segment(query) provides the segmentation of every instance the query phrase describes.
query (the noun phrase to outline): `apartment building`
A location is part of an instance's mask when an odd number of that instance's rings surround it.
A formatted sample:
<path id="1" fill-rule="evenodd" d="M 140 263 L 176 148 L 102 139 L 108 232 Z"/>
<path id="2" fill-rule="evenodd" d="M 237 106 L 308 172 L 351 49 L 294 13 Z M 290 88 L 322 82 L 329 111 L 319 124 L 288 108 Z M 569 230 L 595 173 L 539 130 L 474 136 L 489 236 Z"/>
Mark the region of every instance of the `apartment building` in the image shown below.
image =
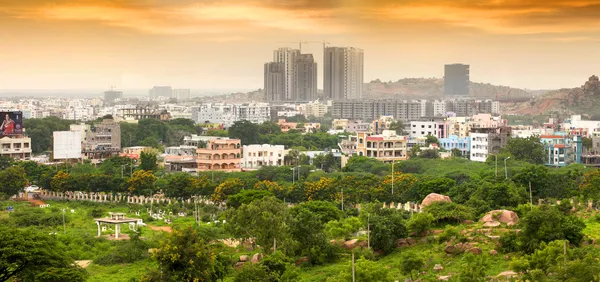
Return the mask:
<path id="1" fill-rule="evenodd" d="M 317 100 L 318 101 L 312 101 L 306 104 L 302 104 L 298 106 L 298 111 L 303 115 L 306 117 L 312 116 L 317 117 L 322 117 L 329 112 L 329 110 L 331 107 L 331 102 L 326 103 L 322 103 Z"/>
<path id="2" fill-rule="evenodd" d="M 389 163 L 397 161 L 408 160 L 408 138 L 405 136 L 400 136 L 395 133 L 395 131 L 385 130 L 380 134 L 373 134 L 366 132 L 358 132 L 356 136 L 357 143 L 356 144 L 356 154 L 360 156 L 364 156 L 377 159 L 383 162 Z"/>
<path id="3" fill-rule="evenodd" d="M 242 164 L 241 165 L 242 169 L 258 169 L 264 166 L 280 166 L 284 164 L 284 158 L 286 154 L 286 151 L 283 145 L 274 145 L 264 144 L 262 145 L 257 144 L 253 145 L 244 145 L 242 150 L 243 154 Z"/>
<path id="4" fill-rule="evenodd" d="M 233 106 L 234 112 L 234 117 L 235 121 L 247 120 L 253 123 L 260 124 L 266 121 L 270 121 L 270 107 L 268 103 L 244 103 L 242 104 L 238 104 Z"/>
<path id="5" fill-rule="evenodd" d="M 205 148 L 197 148 L 196 155 L 197 171 L 241 171 L 241 166 L 242 154 L 241 141 L 238 139 L 222 138 L 216 138 L 208 141 Z"/>
<path id="6" fill-rule="evenodd" d="M 231 126 L 236 121 L 247 120 L 253 123 L 259 124 L 271 120 L 271 108 L 268 103 L 249 103 L 237 104 L 215 103 L 208 103 L 193 107 L 191 115 L 193 120 L 197 123 L 210 123 L 223 124 L 227 127 Z"/>
<path id="7" fill-rule="evenodd" d="M 324 96 L 326 99 L 335 100 L 359 99 L 363 98 L 362 90 L 364 79 L 364 53 L 362 49 L 350 47 L 326 47 L 324 50 Z"/>
<path id="8" fill-rule="evenodd" d="M 440 147 L 443 148 L 448 151 L 452 151 L 453 149 L 457 149 L 461 151 L 462 156 L 470 156 L 469 152 L 471 148 L 471 137 L 465 137 L 461 138 L 455 135 L 451 135 L 445 138 L 439 138 L 438 140 L 440 144 Z"/>
<path id="9" fill-rule="evenodd" d="M 332 115 L 334 118 L 356 120 L 372 121 L 382 116 L 393 116 L 397 119 L 407 121 L 418 119 L 423 116 L 423 110 L 422 112 L 423 103 L 417 100 L 409 101 L 387 100 L 373 100 L 369 101 L 359 100 L 353 101 L 334 101 L 333 104 Z"/>
<path id="10" fill-rule="evenodd" d="M 511 127 L 499 127 L 497 128 L 472 128 L 470 134 L 471 141 L 470 150 L 470 158 L 472 161 L 485 162 L 489 155 L 498 154 L 501 149 L 505 147 L 511 135 Z"/>
<path id="11" fill-rule="evenodd" d="M 75 124 L 70 126 L 70 131 L 79 131 L 82 135 L 82 158 L 91 160 L 94 162 L 100 162 L 105 159 L 119 154 L 121 150 L 121 136 L 120 125 L 112 119 L 104 119 L 101 123 L 93 125 L 83 124 Z"/>
<path id="12" fill-rule="evenodd" d="M 0 152 L 0 156 L 4 156 L 9 157 L 14 159 L 18 159 L 22 160 L 31 158 L 32 149 L 31 148 L 31 138 L 23 135 L 19 135 L 17 136 L 7 136 L 0 138 L 0 146 L 1 150 Z"/>

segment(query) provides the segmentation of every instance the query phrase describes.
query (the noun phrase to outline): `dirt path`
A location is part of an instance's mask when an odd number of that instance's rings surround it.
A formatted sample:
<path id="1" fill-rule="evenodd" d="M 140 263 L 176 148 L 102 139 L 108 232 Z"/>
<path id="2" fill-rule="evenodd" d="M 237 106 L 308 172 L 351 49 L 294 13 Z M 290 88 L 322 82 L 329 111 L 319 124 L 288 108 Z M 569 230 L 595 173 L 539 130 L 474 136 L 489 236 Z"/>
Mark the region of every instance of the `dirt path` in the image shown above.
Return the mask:
<path id="1" fill-rule="evenodd" d="M 159 231 L 163 231 L 169 233 L 173 230 L 172 229 L 170 226 L 158 226 L 146 225 L 152 230 Z"/>

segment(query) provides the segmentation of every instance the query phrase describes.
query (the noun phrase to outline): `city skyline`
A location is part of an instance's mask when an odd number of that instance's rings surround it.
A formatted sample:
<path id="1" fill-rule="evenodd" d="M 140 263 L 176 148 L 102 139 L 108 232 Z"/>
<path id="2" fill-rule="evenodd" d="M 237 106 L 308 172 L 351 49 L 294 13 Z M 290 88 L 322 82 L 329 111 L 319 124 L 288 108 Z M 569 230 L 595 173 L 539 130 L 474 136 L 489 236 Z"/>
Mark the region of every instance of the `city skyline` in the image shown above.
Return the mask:
<path id="1" fill-rule="evenodd" d="M 146 89 L 156 85 L 174 85 L 194 89 L 262 89 L 264 63 L 270 60 L 272 50 L 281 47 L 297 48 L 297 41 L 330 42 L 332 46 L 353 46 L 364 50 L 364 82 L 379 78 L 384 81 L 412 77 L 443 77 L 444 64 L 462 63 L 471 65 L 471 81 L 533 89 L 550 89 L 579 86 L 584 79 L 597 72 L 597 62 L 589 58 L 600 46 L 599 4 L 595 1 L 496 1 L 492 2 L 448 1 L 409 2 L 397 4 L 389 0 L 367 1 L 267 1 L 238 0 L 225 2 L 180 0 L 174 1 L 73 1 L 16 1 L 0 0 L 2 4 L 0 31 L 3 47 L 0 56 L 3 66 L 0 72 L 0 90 L 13 89 L 108 89 L 112 84 L 119 89 Z M 323 61 L 323 49 L 321 44 L 305 44 L 301 53 L 312 53 L 319 66 Z M 319 71 L 318 86 L 323 85 L 323 74 Z"/>

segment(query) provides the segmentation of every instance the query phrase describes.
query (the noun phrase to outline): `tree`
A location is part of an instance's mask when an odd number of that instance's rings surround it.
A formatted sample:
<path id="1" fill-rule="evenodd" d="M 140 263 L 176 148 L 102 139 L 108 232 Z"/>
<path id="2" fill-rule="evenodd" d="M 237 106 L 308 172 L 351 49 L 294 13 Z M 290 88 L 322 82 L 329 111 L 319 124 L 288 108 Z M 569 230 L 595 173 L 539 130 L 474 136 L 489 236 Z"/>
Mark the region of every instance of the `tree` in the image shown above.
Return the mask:
<path id="1" fill-rule="evenodd" d="M 383 209 L 380 205 L 372 204 L 368 204 L 361 211 L 360 217 L 364 227 L 369 224 L 371 235 L 371 246 L 376 250 L 380 250 L 386 253 L 388 253 L 394 250 L 396 246 L 396 241 L 401 238 L 405 238 L 408 234 L 405 225 L 404 212 L 396 209 Z"/>
<path id="2" fill-rule="evenodd" d="M 368 260 L 364 258 L 358 258 L 355 263 L 355 275 L 356 281 L 371 281 L 388 282 L 395 281 L 391 275 L 389 269 L 382 267 L 376 263 L 372 261 Z M 349 282 L 353 281 L 352 278 L 352 272 L 351 265 L 348 265 L 346 271 L 342 271 L 338 277 L 334 280 L 334 278 L 326 281 L 339 281 Z"/>
<path id="3" fill-rule="evenodd" d="M 433 159 L 439 159 L 440 157 L 438 150 L 434 149 L 426 149 L 421 151 L 419 151 L 421 152 L 417 155 L 422 158 Z"/>
<path id="4" fill-rule="evenodd" d="M 274 134 L 281 134 L 281 129 L 278 125 L 278 124 L 273 122 L 265 121 L 264 123 L 259 125 L 259 132 L 261 135 Z"/>
<path id="5" fill-rule="evenodd" d="M 461 222 L 464 220 L 472 220 L 474 217 L 474 212 L 471 208 L 452 202 L 434 202 L 424 208 L 424 211 L 430 213 L 433 217 L 435 221 L 439 223 L 444 222 L 455 222 L 453 223 Z"/>
<path id="6" fill-rule="evenodd" d="M 53 191 L 57 191 L 61 192 L 72 191 L 76 190 L 73 184 L 74 184 L 73 177 L 69 174 L 62 171 L 59 171 L 58 173 L 53 176 L 51 181 L 50 184 L 50 189 Z"/>
<path id="7" fill-rule="evenodd" d="M 27 179 L 25 171 L 22 167 L 16 166 L 12 166 L 1 171 L 0 172 L 0 199 L 5 198 L 5 199 L 9 198 L 14 195 L 16 195 L 24 189 L 27 183 Z"/>
<path id="8" fill-rule="evenodd" d="M 326 260 L 326 255 L 324 252 L 328 245 L 324 231 L 324 224 L 321 220 L 321 217 L 313 212 L 305 206 L 299 205 L 290 210 L 293 218 L 290 229 L 293 239 L 298 242 L 299 250 L 299 254 L 304 255 L 308 255 L 309 259 L 312 264 L 323 264 Z"/>
<path id="9" fill-rule="evenodd" d="M 276 241 L 277 246 L 277 250 L 293 250 L 294 245 L 290 237 L 290 227 L 292 218 L 288 209 L 284 203 L 273 197 L 269 197 L 254 201 L 249 204 L 244 204 L 235 210 L 231 209 L 227 211 L 227 220 L 228 224 L 226 227 L 232 234 L 244 240 L 255 237 L 255 241 L 258 245 L 263 246 L 266 252 L 270 252 L 273 245 Z"/>
<path id="10" fill-rule="evenodd" d="M 583 180 L 580 185 L 580 191 L 586 198 L 591 199 L 598 199 L 600 196 L 600 170 L 596 169 L 585 174 Z"/>
<path id="11" fill-rule="evenodd" d="M 14 159 L 10 157 L 6 156 L 0 156 L 0 170 L 3 170 L 8 168 L 14 164 Z"/>
<path id="12" fill-rule="evenodd" d="M 226 202 L 227 207 L 232 208 L 237 208 L 244 204 L 249 204 L 256 200 L 259 200 L 268 197 L 274 196 L 270 191 L 262 190 L 243 190 L 238 193 L 230 196 L 227 199 L 227 204 Z"/>
<path id="13" fill-rule="evenodd" d="M 413 232 L 421 236 L 425 236 L 431 227 L 434 220 L 434 218 L 431 214 L 424 212 L 418 213 L 412 215 L 410 219 L 407 222 L 407 227 L 410 232 Z"/>
<path id="14" fill-rule="evenodd" d="M 129 188 L 128 187 L 129 192 L 135 195 L 145 195 L 149 196 L 154 194 L 156 192 L 154 183 L 157 181 L 157 177 L 153 175 L 151 171 L 140 170 L 133 173 L 132 177 L 128 179 L 127 183 Z"/>
<path id="15" fill-rule="evenodd" d="M 410 252 L 402 254 L 400 262 L 400 268 L 401 272 L 405 275 L 409 275 L 414 282 L 415 274 L 418 274 L 420 270 L 422 270 L 425 265 L 425 261 L 422 257 L 415 253 Z"/>
<path id="16" fill-rule="evenodd" d="M 409 151 L 408 155 L 412 158 L 414 157 L 418 157 L 421 152 L 421 147 L 418 145 L 413 145 L 413 146 Z"/>
<path id="17" fill-rule="evenodd" d="M 334 220 L 327 222 L 325 228 L 329 237 L 336 239 L 344 239 L 344 240 L 348 239 L 355 233 L 359 231 L 362 226 L 362 224 L 357 217 L 349 217 L 344 219 L 338 220 Z"/>
<path id="18" fill-rule="evenodd" d="M 510 138 L 505 149 L 503 149 L 516 159 L 528 162 L 535 164 L 543 164 L 545 160 L 546 156 L 543 144 L 541 142 L 539 137 L 529 137 L 527 138 Z"/>
<path id="19" fill-rule="evenodd" d="M 405 133 L 405 128 L 404 123 L 400 120 L 395 120 L 389 125 L 388 129 L 391 130 L 395 131 L 397 135 L 404 135 Z"/>
<path id="20" fill-rule="evenodd" d="M 243 120 L 241 121 L 237 121 L 228 129 L 229 133 L 229 137 L 232 138 L 240 139 L 242 144 L 247 145 L 260 143 L 259 126 L 247 120 Z"/>
<path id="21" fill-rule="evenodd" d="M 462 152 L 461 150 L 457 148 L 453 148 L 451 151 L 452 158 L 453 157 L 462 157 Z"/>
<path id="22" fill-rule="evenodd" d="M 521 246 L 525 252 L 530 253 L 534 252 L 540 245 L 543 241 L 547 243 L 556 240 L 567 240 L 573 245 L 578 246 L 583 238 L 583 230 L 586 226 L 584 222 L 576 216 L 566 215 L 560 211 L 557 207 L 551 206 L 542 206 L 540 207 L 535 207 L 523 217 L 520 223 L 522 232 L 519 235 L 519 241 Z"/>
<path id="23" fill-rule="evenodd" d="M 151 281 L 216 281 L 216 275 L 214 267 L 216 254 L 211 250 L 207 241 L 210 238 L 205 238 L 192 227 L 188 227 L 183 229 L 176 229 L 171 232 L 166 239 L 156 250 L 153 254 L 153 258 L 158 262 L 160 271 L 151 275 L 147 279 Z"/>
<path id="24" fill-rule="evenodd" d="M 246 187 L 243 182 L 238 178 L 228 178 L 219 185 L 216 188 L 211 198 L 215 202 L 225 201 L 229 195 L 233 195 L 238 193 Z"/>
<path id="25" fill-rule="evenodd" d="M 339 168 L 339 165 L 336 159 L 332 153 L 330 152 L 331 153 L 324 154 L 320 154 L 314 157 L 313 160 L 313 164 L 315 167 L 328 172 Z"/>
<path id="26" fill-rule="evenodd" d="M 437 137 L 431 135 L 427 135 L 426 138 L 425 142 L 425 146 L 428 147 L 432 144 L 437 144 L 439 147 L 439 141 Z"/>
<path id="27" fill-rule="evenodd" d="M 487 281 L 487 276 L 486 272 L 488 268 L 489 264 L 485 256 L 476 256 L 470 253 L 464 256 L 462 260 L 462 270 L 458 277 L 458 281 L 463 282 L 482 282 Z"/>
<path id="28" fill-rule="evenodd" d="M 139 169 L 149 171 L 155 171 L 158 169 L 157 158 L 156 154 L 149 152 L 142 151 L 140 155 L 140 164 Z"/>
<path id="29" fill-rule="evenodd" d="M 34 228 L 22 229 L 11 228 L 4 226 L 0 226 L 0 281 L 11 281 L 14 279 L 21 281 L 85 281 L 87 277 L 84 270 L 74 266 L 74 261 L 66 255 L 66 251 L 56 239 Z"/>
<path id="30" fill-rule="evenodd" d="M 189 198 L 196 193 L 196 178 L 187 173 L 182 172 L 168 175 L 165 179 L 167 182 L 164 192 L 165 196 L 169 197 L 178 198 Z"/>

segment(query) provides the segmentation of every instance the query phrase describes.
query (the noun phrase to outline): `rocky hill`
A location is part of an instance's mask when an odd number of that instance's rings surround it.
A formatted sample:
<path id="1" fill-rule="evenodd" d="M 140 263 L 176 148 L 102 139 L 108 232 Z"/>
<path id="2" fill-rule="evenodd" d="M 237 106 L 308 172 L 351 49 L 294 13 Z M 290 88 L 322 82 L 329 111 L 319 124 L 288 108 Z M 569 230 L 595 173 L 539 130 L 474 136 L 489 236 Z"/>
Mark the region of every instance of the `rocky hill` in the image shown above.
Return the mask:
<path id="1" fill-rule="evenodd" d="M 363 91 L 367 97 L 376 99 L 397 97 L 405 99 L 439 99 L 444 97 L 444 80 L 441 78 L 406 78 L 393 82 L 383 82 L 378 79 L 364 84 Z M 484 83 L 471 82 L 470 87 L 470 96 L 475 98 L 484 99 L 494 99 L 498 98 L 500 100 L 517 99 L 521 100 L 528 99 L 533 95 L 523 89 L 513 88 L 506 86 L 501 86 Z"/>
<path id="2" fill-rule="evenodd" d="M 554 90 L 525 102 L 511 103 L 503 103 L 503 112 L 507 114 L 526 115 L 531 115 L 550 114 L 561 117 L 566 117 L 572 114 L 580 114 L 587 118 L 596 118 L 600 117 L 600 82 L 598 76 L 593 75 L 580 87 Z"/>

